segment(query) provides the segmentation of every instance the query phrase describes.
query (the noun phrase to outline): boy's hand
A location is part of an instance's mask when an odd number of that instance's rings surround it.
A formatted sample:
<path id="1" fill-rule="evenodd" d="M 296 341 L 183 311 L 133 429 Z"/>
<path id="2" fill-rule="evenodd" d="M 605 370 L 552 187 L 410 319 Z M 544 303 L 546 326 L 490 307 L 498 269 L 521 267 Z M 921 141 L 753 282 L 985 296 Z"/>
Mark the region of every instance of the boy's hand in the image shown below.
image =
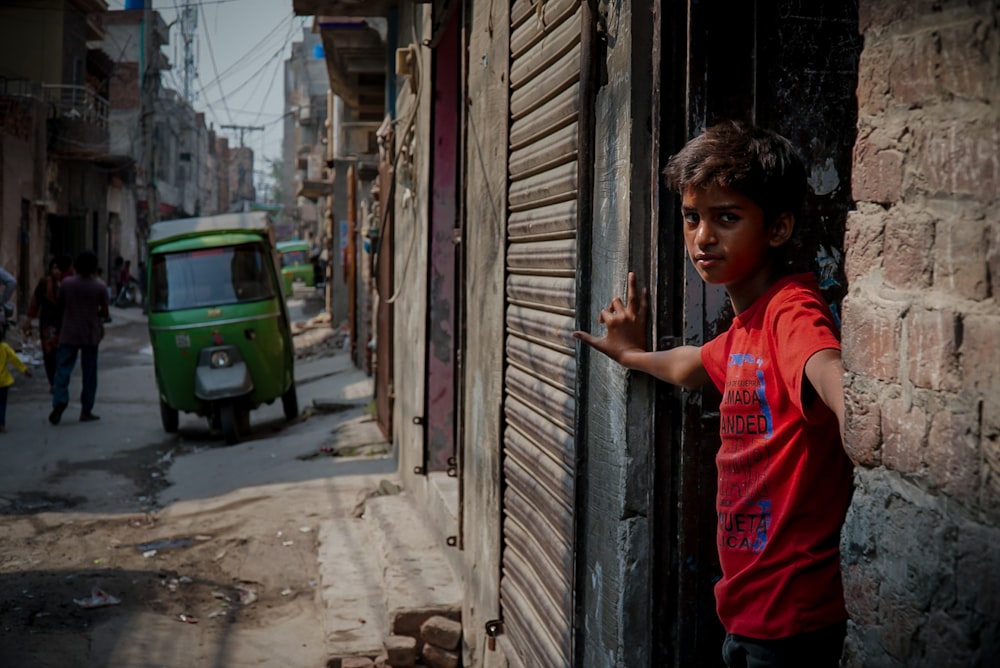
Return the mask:
<path id="1" fill-rule="evenodd" d="M 615 297 L 607 308 L 601 311 L 597 322 L 606 324 L 606 334 L 601 338 L 579 330 L 574 332 L 573 336 L 619 363 L 625 354 L 632 351 L 645 352 L 647 339 L 646 324 L 648 309 L 648 291 L 644 288 L 639 296 L 637 288 L 637 280 L 633 271 L 628 273 L 626 303 L 619 297 Z"/>

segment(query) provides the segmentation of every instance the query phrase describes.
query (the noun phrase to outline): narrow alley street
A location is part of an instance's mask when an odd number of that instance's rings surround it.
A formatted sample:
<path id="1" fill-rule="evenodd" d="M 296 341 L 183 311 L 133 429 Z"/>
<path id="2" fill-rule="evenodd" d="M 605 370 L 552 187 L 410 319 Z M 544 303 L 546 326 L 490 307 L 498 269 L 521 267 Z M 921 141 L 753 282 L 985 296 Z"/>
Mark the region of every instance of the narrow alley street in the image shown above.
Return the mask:
<path id="1" fill-rule="evenodd" d="M 34 378 L 19 377 L 11 393 L 7 433 L 0 436 L 6 462 L 0 474 L 0 619 L 0 665 L 13 667 L 76 666 L 324 666 L 328 655 L 321 576 L 317 560 L 322 522 L 354 516 L 357 503 L 381 488 L 394 490 L 394 461 L 367 411 L 371 396 L 370 380 L 353 366 L 328 325 L 305 327 L 302 299 L 292 302 L 300 320 L 296 325 L 297 379 L 301 416 L 286 424 L 279 401 L 252 412 L 250 436 L 237 446 L 226 446 L 203 418 L 182 414 L 179 434 L 167 435 L 161 427 L 145 322 L 138 309 L 115 309 L 101 351 L 96 423 L 78 423 L 79 368 L 74 374 L 70 407 L 58 427 L 47 423 L 49 396 L 43 368 L 36 365 Z"/>

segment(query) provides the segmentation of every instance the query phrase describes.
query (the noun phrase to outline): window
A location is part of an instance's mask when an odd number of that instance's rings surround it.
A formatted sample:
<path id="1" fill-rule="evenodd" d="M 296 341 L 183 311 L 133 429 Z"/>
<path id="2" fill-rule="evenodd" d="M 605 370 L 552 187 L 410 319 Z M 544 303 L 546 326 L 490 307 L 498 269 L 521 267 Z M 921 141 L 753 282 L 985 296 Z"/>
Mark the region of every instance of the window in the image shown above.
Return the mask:
<path id="1" fill-rule="evenodd" d="M 298 266 L 307 264 L 306 252 L 302 250 L 293 250 L 291 251 L 285 251 L 280 254 L 281 262 L 282 267 Z"/>
<path id="2" fill-rule="evenodd" d="M 274 298 L 275 292 L 268 254 L 262 244 L 250 243 L 235 246 L 152 255 L 151 310 L 159 312 L 241 303 Z"/>

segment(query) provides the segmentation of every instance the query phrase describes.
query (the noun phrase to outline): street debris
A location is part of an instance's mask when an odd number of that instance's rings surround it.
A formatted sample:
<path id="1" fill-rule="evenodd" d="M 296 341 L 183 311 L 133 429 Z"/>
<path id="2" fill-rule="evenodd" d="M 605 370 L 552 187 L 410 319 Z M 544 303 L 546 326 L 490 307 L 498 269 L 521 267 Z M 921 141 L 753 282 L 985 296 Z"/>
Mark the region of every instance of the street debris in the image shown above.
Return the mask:
<path id="1" fill-rule="evenodd" d="M 316 412 L 329 413 L 335 413 L 362 407 L 364 403 L 352 403 L 329 400 L 313 399 L 313 407 Z"/>
<path id="2" fill-rule="evenodd" d="M 256 601 L 258 597 L 254 590 L 246 587 L 238 586 L 237 588 L 239 602 L 243 605 L 246 606 L 250 605 Z"/>
<path id="3" fill-rule="evenodd" d="M 187 576 L 182 576 L 178 578 L 161 579 L 160 584 L 173 592 L 177 591 L 180 584 L 189 584 L 193 583 L 193 579 Z"/>
<path id="4" fill-rule="evenodd" d="M 107 593 L 98 587 L 94 587 L 90 597 L 79 599 L 73 599 L 73 602 L 78 606 L 85 609 L 90 609 L 120 604 L 122 600 L 112 595 Z"/>
<path id="5" fill-rule="evenodd" d="M 172 549 L 179 549 L 187 547 L 195 543 L 195 539 L 184 537 L 182 538 L 175 538 L 161 539 L 145 543 L 135 545 L 136 549 L 142 552 Z"/>
<path id="6" fill-rule="evenodd" d="M 179 621 L 191 624 L 195 624 L 199 622 L 198 618 L 192 615 L 184 614 L 183 613 L 178 616 Z"/>
<path id="7" fill-rule="evenodd" d="M 376 489 L 362 490 L 358 493 L 356 503 L 352 512 L 353 517 L 358 518 L 363 516 L 367 500 L 372 497 L 398 495 L 402 490 L 401 486 L 387 479 L 382 479 Z"/>

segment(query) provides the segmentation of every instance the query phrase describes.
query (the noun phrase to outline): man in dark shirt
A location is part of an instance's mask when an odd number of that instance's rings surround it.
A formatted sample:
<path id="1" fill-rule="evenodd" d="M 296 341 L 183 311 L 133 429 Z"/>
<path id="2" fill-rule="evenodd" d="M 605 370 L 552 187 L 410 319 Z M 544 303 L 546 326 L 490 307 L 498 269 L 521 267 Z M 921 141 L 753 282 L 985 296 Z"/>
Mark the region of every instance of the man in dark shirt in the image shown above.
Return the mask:
<path id="1" fill-rule="evenodd" d="M 68 404 L 69 395 L 68 390 L 69 382 L 79 353 L 83 375 L 82 382 L 80 421 L 93 421 L 99 419 L 92 411 L 96 399 L 98 347 L 103 335 L 102 323 L 108 316 L 108 296 L 106 284 L 96 276 L 98 261 L 96 254 L 90 250 L 80 253 L 75 262 L 77 274 L 66 278 L 60 284 L 59 301 L 63 316 L 60 334 L 53 398 L 53 407 L 48 419 L 53 425 L 58 424 Z"/>

